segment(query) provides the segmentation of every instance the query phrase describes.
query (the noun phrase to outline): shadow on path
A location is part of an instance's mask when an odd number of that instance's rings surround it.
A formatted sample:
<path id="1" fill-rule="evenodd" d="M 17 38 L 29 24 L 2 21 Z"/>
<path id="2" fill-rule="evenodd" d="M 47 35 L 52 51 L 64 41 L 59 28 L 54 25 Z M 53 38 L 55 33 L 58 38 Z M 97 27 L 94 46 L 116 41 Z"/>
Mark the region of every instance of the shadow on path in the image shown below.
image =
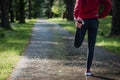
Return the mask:
<path id="1" fill-rule="evenodd" d="M 93 75 L 92 77 L 101 78 L 99 79 L 106 80 L 116 80 L 114 79 L 105 77 Z"/>

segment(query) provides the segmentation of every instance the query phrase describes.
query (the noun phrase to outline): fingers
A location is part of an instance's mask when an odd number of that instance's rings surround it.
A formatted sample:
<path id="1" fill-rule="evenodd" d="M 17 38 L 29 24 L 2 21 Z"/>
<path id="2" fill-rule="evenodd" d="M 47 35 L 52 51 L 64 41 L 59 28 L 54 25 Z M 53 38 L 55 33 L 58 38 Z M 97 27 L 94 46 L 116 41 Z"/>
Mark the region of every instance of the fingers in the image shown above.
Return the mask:
<path id="1" fill-rule="evenodd" d="M 78 22 L 75 23 L 77 28 L 81 28 L 83 24 Z"/>

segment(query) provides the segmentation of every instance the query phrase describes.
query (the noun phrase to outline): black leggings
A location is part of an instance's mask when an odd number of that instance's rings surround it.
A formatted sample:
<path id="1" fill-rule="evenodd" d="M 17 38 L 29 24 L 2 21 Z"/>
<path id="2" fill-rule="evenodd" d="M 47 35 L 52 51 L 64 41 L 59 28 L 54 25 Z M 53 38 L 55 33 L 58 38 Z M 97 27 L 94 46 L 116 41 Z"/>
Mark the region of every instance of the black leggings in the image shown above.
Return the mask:
<path id="1" fill-rule="evenodd" d="M 87 69 L 90 69 L 92 62 L 94 53 L 94 49 L 95 45 L 97 32 L 98 26 L 98 20 L 95 18 L 91 19 L 86 19 L 84 20 L 85 24 L 80 28 L 78 28 L 77 27 L 75 36 L 74 45 L 77 49 L 78 48 L 80 47 L 83 41 L 87 30 L 88 30 L 88 49 L 87 53 L 88 51 L 87 56 Z"/>

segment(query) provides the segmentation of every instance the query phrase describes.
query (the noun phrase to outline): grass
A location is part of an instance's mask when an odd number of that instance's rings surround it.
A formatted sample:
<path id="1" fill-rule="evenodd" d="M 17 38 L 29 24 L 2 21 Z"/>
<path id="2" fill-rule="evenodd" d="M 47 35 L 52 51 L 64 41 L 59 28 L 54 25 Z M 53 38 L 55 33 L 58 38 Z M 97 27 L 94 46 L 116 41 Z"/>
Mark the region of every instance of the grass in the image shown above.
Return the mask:
<path id="1" fill-rule="evenodd" d="M 111 16 L 109 16 L 103 19 L 99 19 L 99 25 L 97 39 L 96 44 L 97 46 L 101 46 L 110 51 L 116 54 L 120 55 L 120 36 L 109 37 L 105 37 L 108 35 L 109 35 L 109 34 L 111 30 Z M 74 29 L 75 24 L 74 26 L 74 21 L 68 21 L 65 19 L 57 18 L 53 18 L 55 19 L 49 19 L 50 21 L 55 22 L 59 24 L 65 29 L 69 31 L 70 33 L 74 34 L 75 32 L 75 27 Z M 87 41 L 87 37 L 85 40 Z"/>
<path id="2" fill-rule="evenodd" d="M 33 24 L 36 20 L 26 20 L 27 22 L 25 24 L 11 23 L 11 25 L 13 29 L 14 30 L 8 31 L 4 31 L 4 35 L 5 33 L 4 37 L 0 38 L 0 80 L 5 80 L 7 76 L 8 77 L 9 76 L 13 69 L 16 65 L 16 64 L 20 58 L 26 46 L 29 41 L 29 39 L 31 35 Z M 2 32 L 3 34 L 3 31 Z"/>
<path id="3" fill-rule="evenodd" d="M 74 33 L 75 29 L 74 25 L 75 27 L 74 22 L 75 21 L 68 21 L 65 19 L 57 18 L 53 18 L 51 19 L 47 19 L 50 21 L 60 24 L 62 28 L 63 27 L 66 31 L 67 29 L 70 33 Z"/>

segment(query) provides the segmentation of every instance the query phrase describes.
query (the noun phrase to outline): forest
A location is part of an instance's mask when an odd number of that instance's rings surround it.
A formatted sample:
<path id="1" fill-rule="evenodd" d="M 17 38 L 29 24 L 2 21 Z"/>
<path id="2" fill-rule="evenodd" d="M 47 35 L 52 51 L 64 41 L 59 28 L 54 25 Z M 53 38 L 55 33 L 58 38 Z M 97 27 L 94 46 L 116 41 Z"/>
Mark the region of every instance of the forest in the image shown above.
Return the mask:
<path id="1" fill-rule="evenodd" d="M 1 27 L 7 29 L 11 29 L 10 25 L 9 24 L 10 22 L 14 22 L 19 21 L 19 23 L 25 23 L 25 19 L 28 18 L 28 19 L 35 18 L 45 17 L 49 18 L 56 17 L 65 17 L 65 15 L 68 15 L 66 16 L 69 20 L 73 20 L 72 14 L 73 8 L 73 3 L 74 1 L 72 0 L 68 2 L 64 0 L 16 0 L 18 1 L 14 0 L 3 0 L 5 1 L 1 1 L 0 4 L 0 16 L 1 22 L 0 20 L 1 26 Z M 67 14 L 69 15 L 65 14 L 66 10 L 67 9 L 69 14 Z M 67 6 L 65 5 L 70 4 Z M 62 4 L 62 8 L 61 6 Z"/>
<path id="2" fill-rule="evenodd" d="M 66 19 L 71 21 L 72 19 L 73 21 L 73 12 L 75 0 L 68 0 L 70 1 L 64 0 L 3 0 L 5 1 L 0 1 L 0 24 L 1 28 L 5 28 L 4 29 L 8 30 L 12 29 L 10 25 L 10 22 L 14 22 L 19 21 L 19 23 L 25 23 L 25 19 L 28 18 L 28 19 L 35 18 L 48 18 L 59 17 L 66 18 Z M 112 17 L 113 15 L 112 22 L 112 27 L 110 36 L 111 35 L 120 35 L 120 31 L 117 30 L 120 30 L 120 29 L 119 25 L 120 26 L 119 22 L 120 18 L 119 12 L 120 14 L 119 7 L 120 5 L 119 4 L 120 2 L 117 0 L 112 0 L 113 6 L 113 10 L 111 11 Z"/>

